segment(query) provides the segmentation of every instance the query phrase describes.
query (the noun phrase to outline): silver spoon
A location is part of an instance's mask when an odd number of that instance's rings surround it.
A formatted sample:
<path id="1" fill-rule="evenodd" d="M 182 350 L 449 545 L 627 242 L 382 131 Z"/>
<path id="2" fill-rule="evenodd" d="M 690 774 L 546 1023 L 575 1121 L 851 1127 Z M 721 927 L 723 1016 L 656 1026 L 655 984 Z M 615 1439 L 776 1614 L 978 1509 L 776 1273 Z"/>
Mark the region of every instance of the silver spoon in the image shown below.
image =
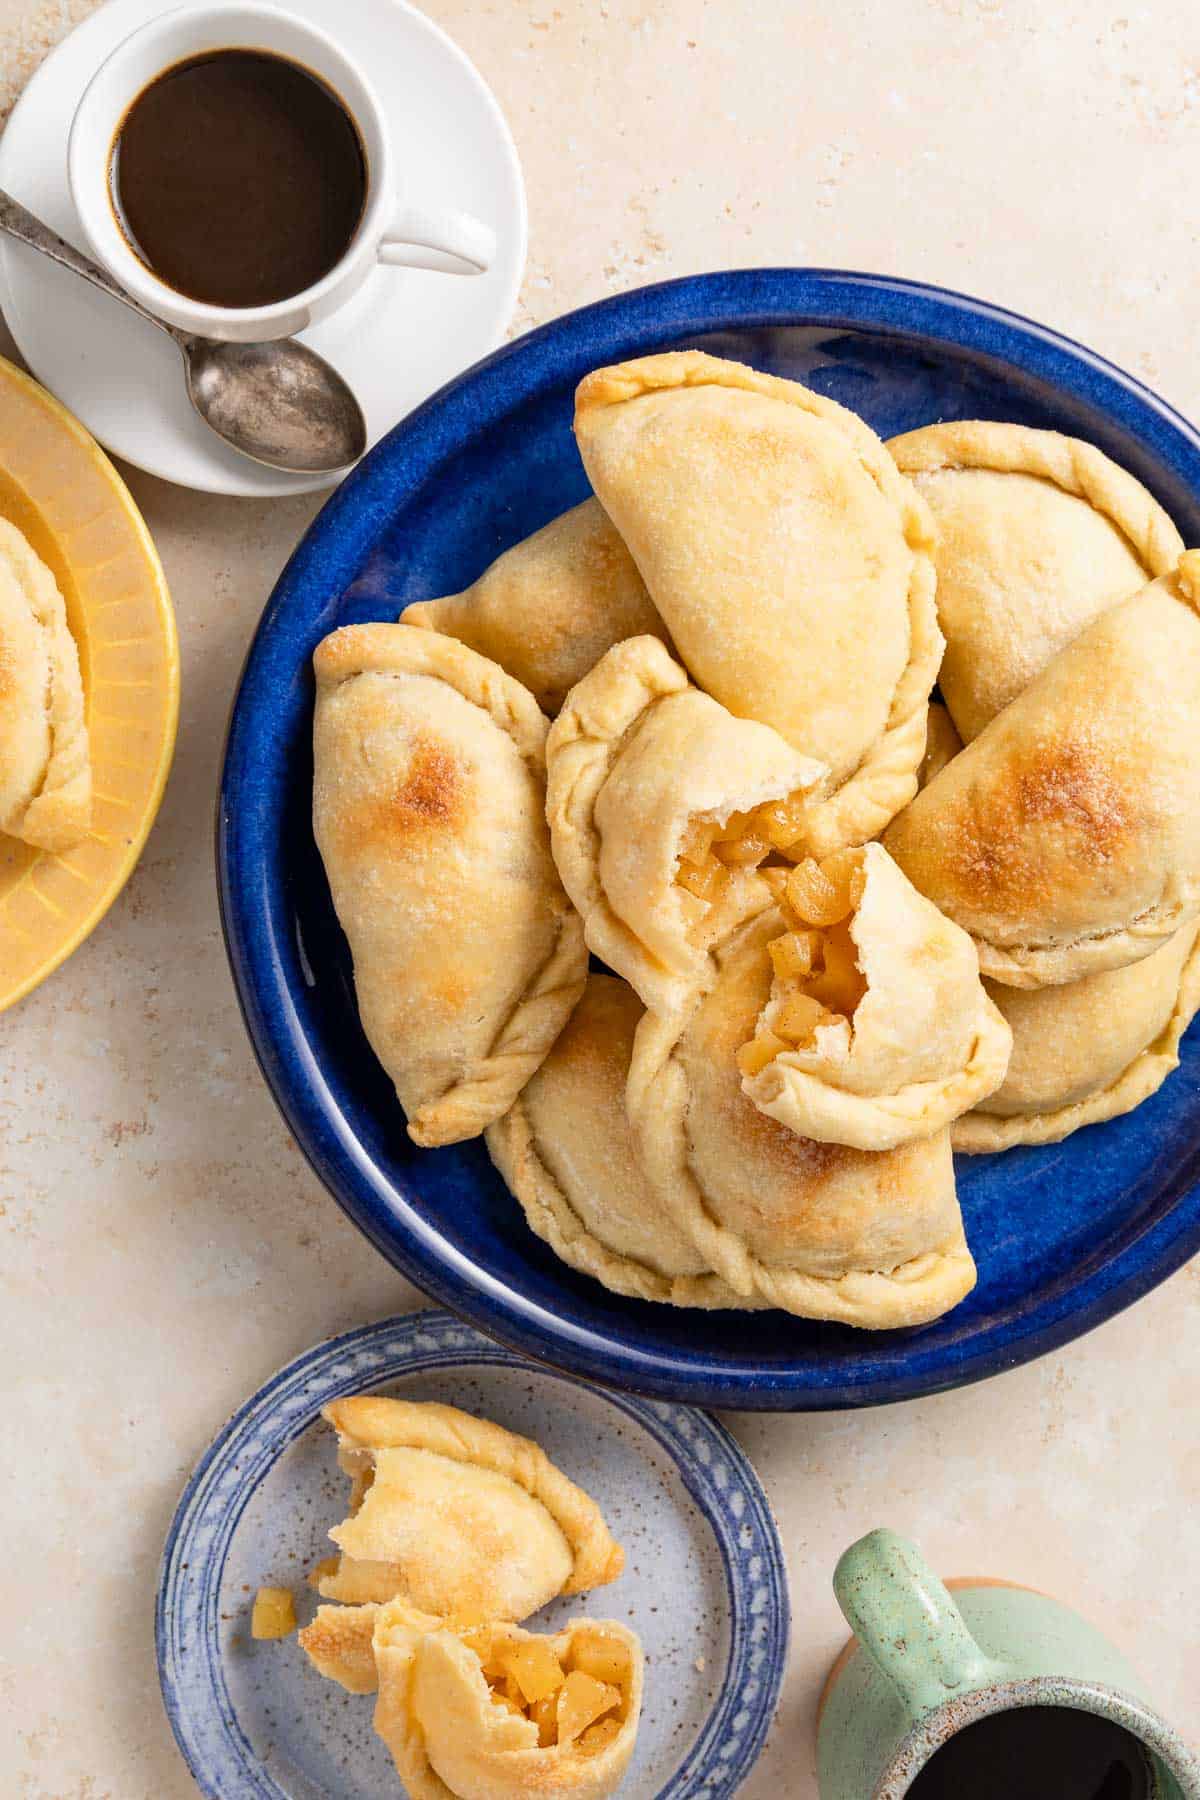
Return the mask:
<path id="1" fill-rule="evenodd" d="M 53 259 L 123 303 L 172 338 L 184 358 L 188 396 L 200 419 L 231 447 L 260 464 L 293 473 L 336 472 L 357 460 L 367 447 L 366 425 L 360 406 L 345 380 L 314 351 L 292 338 L 260 343 L 236 343 L 197 337 L 168 325 L 127 293 L 108 273 L 43 223 L 0 188 L 0 229 Z"/>

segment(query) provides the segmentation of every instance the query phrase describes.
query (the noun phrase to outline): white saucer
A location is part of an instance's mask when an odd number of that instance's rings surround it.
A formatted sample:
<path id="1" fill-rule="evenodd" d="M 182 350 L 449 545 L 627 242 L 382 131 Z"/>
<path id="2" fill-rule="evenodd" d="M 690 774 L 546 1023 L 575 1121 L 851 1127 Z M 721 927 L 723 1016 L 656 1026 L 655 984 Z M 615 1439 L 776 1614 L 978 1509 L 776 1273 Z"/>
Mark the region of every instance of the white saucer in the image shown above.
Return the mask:
<path id="1" fill-rule="evenodd" d="M 329 0 L 286 0 L 292 11 L 335 33 L 346 53 L 362 62 L 388 113 L 398 162 L 407 173 L 414 198 L 466 209 L 495 228 L 499 246 L 495 263 L 485 276 L 461 277 L 380 266 L 346 306 L 302 335 L 349 379 L 363 405 L 372 444 L 421 401 L 496 345 L 512 314 L 525 261 L 527 233 L 524 187 L 514 142 L 495 98 L 465 55 L 435 24 L 400 0 L 338 0 L 333 21 Z M 0 239 L 0 308 L 28 365 L 110 451 L 146 471 L 193 489 L 254 497 L 303 492 L 330 485 L 328 477 L 279 475 L 228 450 L 195 417 L 186 397 L 179 355 L 168 339 L 99 291 L 11 239 Z M 66 181 L 66 141 L 76 103 L 96 67 L 126 35 L 163 10 L 162 0 L 110 0 L 52 51 L 26 88 L 0 140 L 0 184 L 71 241 L 83 242 Z"/>

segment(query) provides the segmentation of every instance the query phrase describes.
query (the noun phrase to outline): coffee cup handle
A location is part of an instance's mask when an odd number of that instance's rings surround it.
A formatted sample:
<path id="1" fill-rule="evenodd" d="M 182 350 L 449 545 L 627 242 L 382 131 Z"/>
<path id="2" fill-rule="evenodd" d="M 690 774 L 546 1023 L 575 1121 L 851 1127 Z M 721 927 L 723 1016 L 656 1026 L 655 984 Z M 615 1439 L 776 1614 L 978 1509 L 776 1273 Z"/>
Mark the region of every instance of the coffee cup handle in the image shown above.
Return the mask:
<path id="1" fill-rule="evenodd" d="M 378 258 L 382 263 L 462 275 L 473 275 L 486 272 L 495 256 L 497 239 L 491 228 L 469 214 L 448 208 L 404 207 L 385 234 L 378 248 Z"/>
<path id="2" fill-rule="evenodd" d="M 951 1596 L 913 1544 L 891 1531 L 879 1528 L 854 1544 L 842 1555 L 834 1575 L 834 1591 L 843 1614 L 872 1661 L 897 1692 L 914 1725 L 945 1701 L 1012 1678 L 1015 1672 L 986 1655 L 969 1631 Z"/>

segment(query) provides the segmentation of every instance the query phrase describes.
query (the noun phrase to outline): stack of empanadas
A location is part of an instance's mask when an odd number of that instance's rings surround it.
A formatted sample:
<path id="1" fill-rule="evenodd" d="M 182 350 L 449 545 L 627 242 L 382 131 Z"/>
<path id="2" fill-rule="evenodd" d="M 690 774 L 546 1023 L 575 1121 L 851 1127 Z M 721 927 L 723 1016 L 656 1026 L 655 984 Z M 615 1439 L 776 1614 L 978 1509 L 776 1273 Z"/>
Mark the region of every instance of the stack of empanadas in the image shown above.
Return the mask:
<path id="1" fill-rule="evenodd" d="M 949 1152 L 1048 1141 L 1137 1104 L 1169 1073 L 1200 995 L 1200 564 L 1148 491 L 1094 447 L 1051 432 L 986 421 L 934 425 L 884 445 L 859 417 L 799 384 L 688 350 L 593 372 L 577 390 L 575 433 L 594 497 L 509 551 L 464 594 L 411 606 L 401 621 L 338 632 L 317 652 L 316 827 L 353 956 L 363 1021 L 423 1144 L 479 1133 L 532 1227 L 567 1262 L 619 1293 L 695 1308 L 768 1307 L 870 1327 L 921 1324 L 958 1302 L 974 1283 Z M 585 974 L 588 949 L 611 971 Z"/>
<path id="2" fill-rule="evenodd" d="M 332 1403 L 323 1415 L 338 1433 L 340 1465 L 352 1480 L 348 1518 L 329 1533 L 341 1553 L 315 1569 L 313 1580 L 323 1597 L 346 1603 L 321 1606 L 299 1641 L 317 1670 L 352 1693 L 378 1693 L 375 1722 L 412 1800 L 512 1800 L 537 1791 L 600 1800 L 616 1791 L 633 1752 L 641 1703 L 643 1658 L 637 1635 L 617 1622 L 578 1618 L 550 1637 L 521 1629 L 519 1623 L 553 1599 L 608 1584 L 622 1572 L 624 1558 L 595 1503 L 556 1468 L 534 1442 L 450 1406 L 363 1396 Z"/>

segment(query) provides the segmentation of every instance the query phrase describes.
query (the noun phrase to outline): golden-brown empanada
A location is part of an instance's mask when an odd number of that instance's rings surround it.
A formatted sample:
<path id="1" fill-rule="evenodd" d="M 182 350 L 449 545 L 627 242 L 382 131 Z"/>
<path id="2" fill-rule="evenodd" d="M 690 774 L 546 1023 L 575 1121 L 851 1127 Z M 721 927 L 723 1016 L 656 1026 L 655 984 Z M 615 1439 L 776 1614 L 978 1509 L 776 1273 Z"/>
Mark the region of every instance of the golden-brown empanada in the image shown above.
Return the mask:
<path id="1" fill-rule="evenodd" d="M 464 593 L 410 605 L 401 616 L 402 622 L 446 633 L 495 661 L 530 690 L 545 714 L 555 715 L 569 690 L 615 642 L 646 633 L 667 637 L 626 545 L 594 497 L 570 510 L 504 553 Z"/>
<path id="2" fill-rule="evenodd" d="M 951 1133 L 955 1149 L 970 1153 L 1000 1151 L 1013 1145 L 1056 1143 L 1080 1128 L 1130 1111 L 1155 1092 L 1178 1065 L 1180 1039 L 1200 1005 L 1200 951 L 1196 950 L 1197 926 L 1195 921 L 1142 961 L 1059 986 L 1027 991 L 989 983 L 991 993 L 1013 1030 L 1013 1051 L 1006 1082 L 975 1111 L 956 1122 Z"/>
<path id="3" fill-rule="evenodd" d="M 1177 569 L 1096 618 L 925 788 L 885 834 L 885 845 L 917 888 L 975 937 L 983 975 L 1020 988 L 1059 984 L 1146 957 L 1200 911 L 1200 551 L 1187 552 Z"/>
<path id="4" fill-rule="evenodd" d="M 313 822 L 336 910 L 353 955 L 358 1003 L 365 1034 L 394 1084 L 415 1142 L 435 1146 L 471 1137 L 504 1112 L 549 1049 L 582 990 L 587 968 L 582 928 L 555 872 L 544 815 L 545 719 L 526 690 L 494 664 L 448 636 L 404 625 L 380 623 L 340 628 L 316 652 Z"/>
<path id="5" fill-rule="evenodd" d="M 595 1503 L 551 1463 L 536 1444 L 485 1420 L 445 1405 L 363 1396 L 330 1403 L 322 1413 L 338 1432 L 340 1465 L 354 1480 L 350 1517 L 329 1533 L 341 1552 L 333 1569 L 317 1576 L 321 1597 L 354 1605 L 400 1597 L 442 1619 L 473 1623 L 486 1619 L 521 1620 L 559 1595 L 578 1593 L 616 1579 L 625 1560 Z"/>
<path id="6" fill-rule="evenodd" d="M 749 1304 L 708 1271 L 702 1257 L 658 1201 L 638 1161 L 625 1109 L 625 1089 L 634 1034 L 644 1009 L 629 985 L 610 976 L 592 973 L 583 996 L 546 1061 L 505 1116 L 489 1128 L 486 1137 L 491 1156 L 535 1232 L 570 1266 L 593 1276 L 615 1292 L 682 1306 L 744 1307 Z"/>
<path id="7" fill-rule="evenodd" d="M 787 932 L 767 945 L 774 971 L 770 995 L 750 1041 L 737 1053 L 745 1092 L 758 1108 L 803 1137 L 880 1152 L 939 1131 L 997 1089 L 1007 1069 L 1012 1033 L 980 983 L 977 955 L 970 937 L 916 891 L 879 843 L 801 864 L 788 875 L 773 872 Z"/>
<path id="8" fill-rule="evenodd" d="M 963 748 L 962 741 L 945 706 L 932 700 L 929 706 L 925 752 L 918 773 L 918 790 L 924 789 Z"/>
<path id="9" fill-rule="evenodd" d="M 778 817 L 784 820 L 783 836 L 794 839 L 798 805 L 824 774 L 820 765 L 801 755 L 770 727 L 735 716 L 694 686 L 657 638 L 642 636 L 615 646 L 573 690 L 547 738 L 547 808 L 554 858 L 568 894 L 582 915 L 588 947 L 631 983 L 646 1004 L 665 1008 L 711 976 L 710 948 L 750 911 L 770 903 L 770 894 L 755 872 L 779 836 Z"/>
<path id="10" fill-rule="evenodd" d="M 643 1680 L 643 1655 L 637 1635 L 617 1622 L 577 1618 L 553 1636 L 537 1636 L 510 1625 L 487 1625 L 465 1634 L 443 1629 L 399 1602 L 379 1609 L 373 1643 L 380 1684 L 374 1726 L 393 1756 L 400 1777 L 413 1800 L 531 1800 L 531 1796 L 570 1796 L 572 1800 L 604 1800 L 617 1790 L 632 1756 L 639 1722 Z"/>
<path id="11" fill-rule="evenodd" d="M 64 601 L 53 575 L 15 526 L 0 518 L 0 830 L 51 853 L 68 850 L 86 836 L 91 824 L 92 780 L 78 652 L 68 626 Z"/>
<path id="12" fill-rule="evenodd" d="M 735 1291 L 803 1316 L 874 1328 L 914 1325 L 936 1318 L 960 1301 L 975 1283 L 974 1266 L 963 1235 L 947 1130 L 881 1154 L 802 1138 L 760 1111 L 742 1091 L 736 1051 L 749 1040 L 770 992 L 772 968 L 766 945 L 784 932 L 784 917 L 773 908 L 746 923 L 718 950 L 718 982 L 692 1009 L 670 1016 L 647 1014 L 637 1029 L 627 1092 L 629 1114 L 640 1156 L 657 1195 L 709 1264 Z"/>
<path id="13" fill-rule="evenodd" d="M 654 356 L 592 373 L 576 392 L 575 433 L 595 491 L 629 547 L 684 664 L 697 684 L 736 715 L 772 726 L 797 750 L 827 765 L 827 786 L 805 816 L 805 848 L 818 855 L 873 837 L 913 794 L 924 745 L 926 706 L 943 648 L 935 608 L 931 521 L 927 509 L 868 426 L 855 415 L 801 385 L 693 351 Z"/>
<path id="14" fill-rule="evenodd" d="M 887 447 L 930 505 L 937 528 L 937 607 L 947 646 L 938 681 L 962 739 L 969 742 L 1095 616 L 1176 566 L 1184 546 L 1169 517 L 1141 484 L 1092 445 L 1054 432 L 992 421 L 958 421 L 928 426 L 892 440 Z"/>

